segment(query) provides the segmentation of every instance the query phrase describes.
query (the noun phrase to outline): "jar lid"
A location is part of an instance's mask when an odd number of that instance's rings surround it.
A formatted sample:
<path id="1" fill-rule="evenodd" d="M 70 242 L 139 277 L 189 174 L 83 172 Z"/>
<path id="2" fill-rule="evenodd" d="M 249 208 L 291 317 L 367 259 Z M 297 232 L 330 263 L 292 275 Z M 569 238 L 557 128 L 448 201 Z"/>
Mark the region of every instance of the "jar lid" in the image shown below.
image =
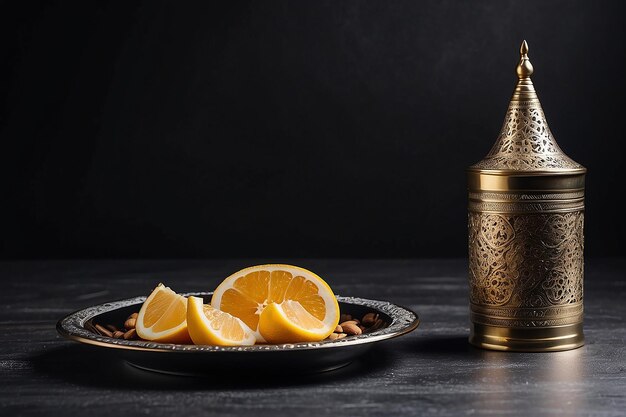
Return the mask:
<path id="1" fill-rule="evenodd" d="M 533 74 L 534 69 L 528 57 L 528 44 L 524 39 L 520 48 L 521 59 L 516 69 L 518 81 L 511 99 L 502 129 L 496 142 L 485 158 L 479 162 L 469 167 L 470 176 L 474 174 L 526 176 L 543 175 L 580 175 L 586 172 L 585 168 L 567 156 L 559 147 L 549 127 L 530 76 Z"/>

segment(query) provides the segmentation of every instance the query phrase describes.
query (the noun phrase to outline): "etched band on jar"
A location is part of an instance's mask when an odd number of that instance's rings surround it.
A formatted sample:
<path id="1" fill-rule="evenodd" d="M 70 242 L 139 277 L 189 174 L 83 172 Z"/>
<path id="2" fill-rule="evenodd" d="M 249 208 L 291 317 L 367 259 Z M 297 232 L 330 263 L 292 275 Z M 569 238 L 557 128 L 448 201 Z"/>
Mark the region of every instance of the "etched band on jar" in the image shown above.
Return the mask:
<path id="1" fill-rule="evenodd" d="M 524 214 L 469 212 L 469 266 L 470 300 L 472 304 L 472 321 L 495 326 L 512 327 L 553 326 L 582 322 L 583 276 L 583 232 L 584 214 L 582 210 L 561 213 L 546 213 Z"/>

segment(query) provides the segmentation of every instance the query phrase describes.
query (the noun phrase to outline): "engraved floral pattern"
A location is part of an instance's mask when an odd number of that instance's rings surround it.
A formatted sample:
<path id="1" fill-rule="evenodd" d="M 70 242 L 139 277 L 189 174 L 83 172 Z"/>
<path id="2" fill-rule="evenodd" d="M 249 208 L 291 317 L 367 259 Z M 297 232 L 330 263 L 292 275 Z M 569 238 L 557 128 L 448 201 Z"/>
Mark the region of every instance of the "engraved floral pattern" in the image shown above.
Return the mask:
<path id="1" fill-rule="evenodd" d="M 545 169 L 579 169 L 583 167 L 565 155 L 558 146 L 547 124 L 545 116 L 539 102 L 524 103 L 520 102 L 512 102 L 508 109 L 502 129 L 496 142 L 487 156 L 480 162 L 472 166 L 472 168 L 485 169 L 528 170 Z"/>
<path id="2" fill-rule="evenodd" d="M 498 306 L 509 308 L 550 308 L 581 303 L 583 298 L 583 231 L 584 213 L 579 211 L 564 213 L 547 213 L 528 215 L 505 214 L 469 213 L 469 265 L 470 299 L 473 304 L 483 307 Z"/>

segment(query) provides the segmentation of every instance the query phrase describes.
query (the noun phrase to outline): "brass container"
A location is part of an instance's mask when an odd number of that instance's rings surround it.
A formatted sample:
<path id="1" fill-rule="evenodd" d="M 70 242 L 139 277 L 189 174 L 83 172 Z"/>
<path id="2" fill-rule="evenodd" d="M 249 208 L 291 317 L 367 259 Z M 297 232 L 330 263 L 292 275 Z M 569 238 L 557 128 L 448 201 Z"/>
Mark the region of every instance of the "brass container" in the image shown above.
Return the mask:
<path id="1" fill-rule="evenodd" d="M 521 59 L 517 67 L 518 81 L 512 97 L 500 135 L 488 155 L 468 169 L 469 195 L 468 227 L 469 231 L 469 276 L 471 332 L 469 342 L 481 348 L 514 351 L 554 351 L 571 349 L 583 346 L 583 284 L 584 262 L 583 255 L 584 185 L 586 169 L 565 155 L 558 146 L 550 130 L 530 77 L 534 70 L 528 58 L 528 46 L 525 40 L 520 49 Z"/>

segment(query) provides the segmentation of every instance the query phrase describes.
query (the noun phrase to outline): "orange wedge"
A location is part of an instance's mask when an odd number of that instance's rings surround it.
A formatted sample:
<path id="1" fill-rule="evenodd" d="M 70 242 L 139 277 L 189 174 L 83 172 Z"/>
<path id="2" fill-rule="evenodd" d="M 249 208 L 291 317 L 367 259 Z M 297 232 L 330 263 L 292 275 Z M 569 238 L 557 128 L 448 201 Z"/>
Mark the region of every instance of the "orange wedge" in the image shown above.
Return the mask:
<path id="1" fill-rule="evenodd" d="M 223 281 L 214 292 L 211 302 L 213 307 L 239 318 L 254 332 L 258 342 L 270 341 L 266 335 L 275 343 L 322 340 L 334 330 L 339 320 L 339 307 L 335 296 L 327 283 L 313 272 L 299 267 L 281 264 L 253 266 L 234 273 Z M 272 308 L 271 319 L 264 320 L 265 325 L 260 329 L 259 322 L 262 313 L 272 302 L 279 306 Z M 285 336 L 295 332 L 283 329 L 290 323 L 295 323 L 301 330 L 296 332 L 298 340 L 283 340 Z M 290 301 L 298 303 L 284 303 Z M 272 310 L 279 310 L 279 314 Z"/>
<path id="2" fill-rule="evenodd" d="M 286 300 L 279 304 L 275 303 L 269 304 L 260 315 L 259 324 L 259 331 L 267 343 L 277 344 L 303 342 L 313 342 L 323 340 L 334 331 L 336 324 L 332 327 L 319 320 L 311 314 L 297 301 Z"/>
<path id="3" fill-rule="evenodd" d="M 216 309 L 209 305 L 203 304 L 203 299 L 191 296 L 187 301 L 187 317 L 188 331 L 194 344 L 201 345 L 208 345 L 231 346 L 253 345 L 256 339 L 252 331 L 239 319 L 229 314 Z"/>
<path id="4" fill-rule="evenodd" d="M 136 322 L 136 330 L 139 337 L 146 340 L 164 343 L 190 343 L 191 340 L 187 330 L 186 312 L 187 306 L 187 301 L 185 297 L 177 294 L 168 287 L 160 283 L 148 297 L 143 304 L 139 312 Z"/>

